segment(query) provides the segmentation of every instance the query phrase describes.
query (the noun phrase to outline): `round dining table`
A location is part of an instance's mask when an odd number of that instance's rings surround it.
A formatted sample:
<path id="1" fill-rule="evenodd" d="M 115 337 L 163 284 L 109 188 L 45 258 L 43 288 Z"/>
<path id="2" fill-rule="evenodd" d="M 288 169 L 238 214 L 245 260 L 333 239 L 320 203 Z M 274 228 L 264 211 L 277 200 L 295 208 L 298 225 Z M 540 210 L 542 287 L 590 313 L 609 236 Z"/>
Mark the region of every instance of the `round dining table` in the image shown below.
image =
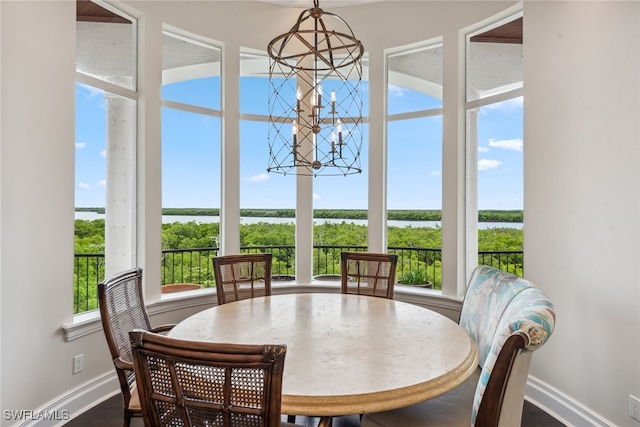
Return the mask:
<path id="1" fill-rule="evenodd" d="M 283 381 L 281 410 L 283 414 L 321 417 L 321 425 L 330 425 L 331 416 L 355 414 L 399 408 L 423 401 L 450 391 L 466 380 L 478 366 L 478 351 L 474 342 L 460 326 L 443 315 L 417 305 L 379 297 L 330 293 L 301 293 L 275 295 L 242 300 L 213 307 L 193 315 L 179 323 L 168 333 L 171 337 L 199 341 L 247 344 L 287 344 Z"/>

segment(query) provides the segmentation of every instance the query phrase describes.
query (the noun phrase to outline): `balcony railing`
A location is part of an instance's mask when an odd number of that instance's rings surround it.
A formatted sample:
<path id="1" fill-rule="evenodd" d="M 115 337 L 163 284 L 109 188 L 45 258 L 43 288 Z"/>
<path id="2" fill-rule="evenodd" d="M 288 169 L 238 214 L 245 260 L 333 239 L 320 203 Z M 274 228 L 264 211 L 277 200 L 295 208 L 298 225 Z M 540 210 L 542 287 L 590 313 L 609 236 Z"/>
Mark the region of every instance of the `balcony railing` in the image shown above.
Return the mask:
<path id="1" fill-rule="evenodd" d="M 219 248 L 163 249 L 161 269 L 161 284 L 191 283 L 209 287 L 215 286 L 214 274 L 211 258 L 217 256 Z M 399 255 L 396 277 L 399 282 L 414 285 L 420 285 L 437 289 L 441 289 L 441 249 L 431 248 L 399 247 L 389 247 L 387 252 Z M 74 266 L 74 307 L 75 313 L 97 309 L 97 284 L 104 279 L 104 254 L 76 254 Z M 313 251 L 313 276 L 319 279 L 326 277 L 337 277 L 340 273 L 340 253 L 344 251 L 367 251 L 366 246 L 354 246 L 316 245 Z M 282 245 L 278 246 L 241 246 L 241 253 L 269 252 L 273 254 L 272 277 L 276 280 L 293 280 L 295 276 L 295 245 Z M 495 267 L 522 276 L 523 272 L 523 251 L 484 251 L 478 253 L 478 263 Z"/>

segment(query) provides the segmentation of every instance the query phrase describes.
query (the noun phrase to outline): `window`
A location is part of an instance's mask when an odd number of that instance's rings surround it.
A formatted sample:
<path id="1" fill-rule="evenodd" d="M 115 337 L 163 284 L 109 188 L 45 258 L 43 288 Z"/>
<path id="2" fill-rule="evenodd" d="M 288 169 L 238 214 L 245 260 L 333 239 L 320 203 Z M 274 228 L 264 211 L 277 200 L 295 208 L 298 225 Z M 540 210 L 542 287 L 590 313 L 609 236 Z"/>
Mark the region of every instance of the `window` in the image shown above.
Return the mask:
<path id="1" fill-rule="evenodd" d="M 387 76 L 388 80 L 387 103 L 387 177 L 388 239 L 389 252 L 398 253 L 397 279 L 401 284 L 427 286 L 441 290 L 441 238 L 439 218 L 442 205 L 442 45 L 439 41 L 403 48 L 387 55 Z"/>
<path id="2" fill-rule="evenodd" d="M 76 126 L 75 197 L 76 215 L 74 281 L 74 314 L 97 309 L 97 284 L 107 276 L 135 265 L 135 165 L 137 92 L 136 87 L 136 21 L 111 6 L 89 2 L 77 2 L 76 57 Z"/>
<path id="3" fill-rule="evenodd" d="M 162 285 L 189 283 L 199 284 L 209 287 L 214 285 L 211 257 L 216 255 L 219 233 L 219 220 L 200 231 L 193 224 L 206 217 L 218 219 L 221 197 L 221 83 L 220 79 L 221 49 L 210 42 L 200 39 L 193 35 L 181 33 L 177 30 L 163 31 L 162 127 L 162 208 L 173 215 L 163 216 L 163 227 L 167 227 L 181 211 L 188 214 L 201 211 L 203 216 L 195 217 L 180 226 L 179 232 L 171 233 L 175 238 L 170 240 L 163 238 Z M 207 250 L 197 250 L 197 248 L 210 248 Z"/>
<path id="4" fill-rule="evenodd" d="M 468 154 L 467 177 L 467 220 L 469 233 L 467 243 L 468 262 L 467 267 L 468 274 L 478 263 L 490 265 L 521 275 L 523 271 L 522 222 L 486 222 L 479 218 L 479 211 L 510 211 L 519 216 L 523 209 L 523 127 L 522 16 L 513 16 L 467 35 L 466 83 L 466 122 Z"/>

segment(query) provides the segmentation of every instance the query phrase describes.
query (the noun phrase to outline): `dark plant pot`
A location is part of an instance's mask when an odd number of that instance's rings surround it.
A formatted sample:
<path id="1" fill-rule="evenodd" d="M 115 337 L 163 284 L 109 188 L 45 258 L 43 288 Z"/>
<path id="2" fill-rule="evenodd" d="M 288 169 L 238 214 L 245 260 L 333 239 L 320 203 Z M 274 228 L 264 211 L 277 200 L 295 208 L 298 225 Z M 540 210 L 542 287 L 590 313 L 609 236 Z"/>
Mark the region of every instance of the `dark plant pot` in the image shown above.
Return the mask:
<path id="1" fill-rule="evenodd" d="M 325 274 L 321 275 L 318 275 L 313 277 L 314 280 L 321 281 L 341 281 L 341 275 L 337 274 Z"/>
<path id="2" fill-rule="evenodd" d="M 291 275 L 273 275 L 271 278 L 272 281 L 291 281 L 295 280 L 295 276 Z"/>

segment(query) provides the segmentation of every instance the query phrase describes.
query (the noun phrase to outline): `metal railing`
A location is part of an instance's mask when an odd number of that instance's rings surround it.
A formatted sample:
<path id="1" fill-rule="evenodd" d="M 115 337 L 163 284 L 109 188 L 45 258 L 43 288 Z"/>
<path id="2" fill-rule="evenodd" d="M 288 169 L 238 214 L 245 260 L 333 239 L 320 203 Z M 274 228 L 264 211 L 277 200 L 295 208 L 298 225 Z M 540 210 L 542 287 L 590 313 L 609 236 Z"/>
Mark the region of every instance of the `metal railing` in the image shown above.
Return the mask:
<path id="1" fill-rule="evenodd" d="M 204 248 L 176 249 L 162 250 L 161 285 L 181 283 L 197 284 L 206 287 L 214 287 L 215 283 L 211 258 L 218 255 L 218 247 Z M 441 289 L 441 269 L 442 253 L 440 248 L 389 247 L 387 252 L 399 255 L 396 276 L 399 283 L 429 287 Z M 104 279 L 104 254 L 76 254 L 74 265 L 74 312 L 78 313 L 97 309 L 97 284 Z M 334 277 L 340 274 L 340 253 L 344 251 L 356 251 L 363 252 L 367 250 L 367 246 L 358 246 L 316 245 L 313 251 L 313 276 L 317 278 Z M 272 277 L 276 280 L 293 280 L 295 276 L 295 245 L 281 245 L 277 246 L 241 246 L 241 253 L 269 252 L 273 254 Z M 483 251 L 478 253 L 478 264 L 493 266 L 520 276 L 523 274 L 523 251 Z"/>

